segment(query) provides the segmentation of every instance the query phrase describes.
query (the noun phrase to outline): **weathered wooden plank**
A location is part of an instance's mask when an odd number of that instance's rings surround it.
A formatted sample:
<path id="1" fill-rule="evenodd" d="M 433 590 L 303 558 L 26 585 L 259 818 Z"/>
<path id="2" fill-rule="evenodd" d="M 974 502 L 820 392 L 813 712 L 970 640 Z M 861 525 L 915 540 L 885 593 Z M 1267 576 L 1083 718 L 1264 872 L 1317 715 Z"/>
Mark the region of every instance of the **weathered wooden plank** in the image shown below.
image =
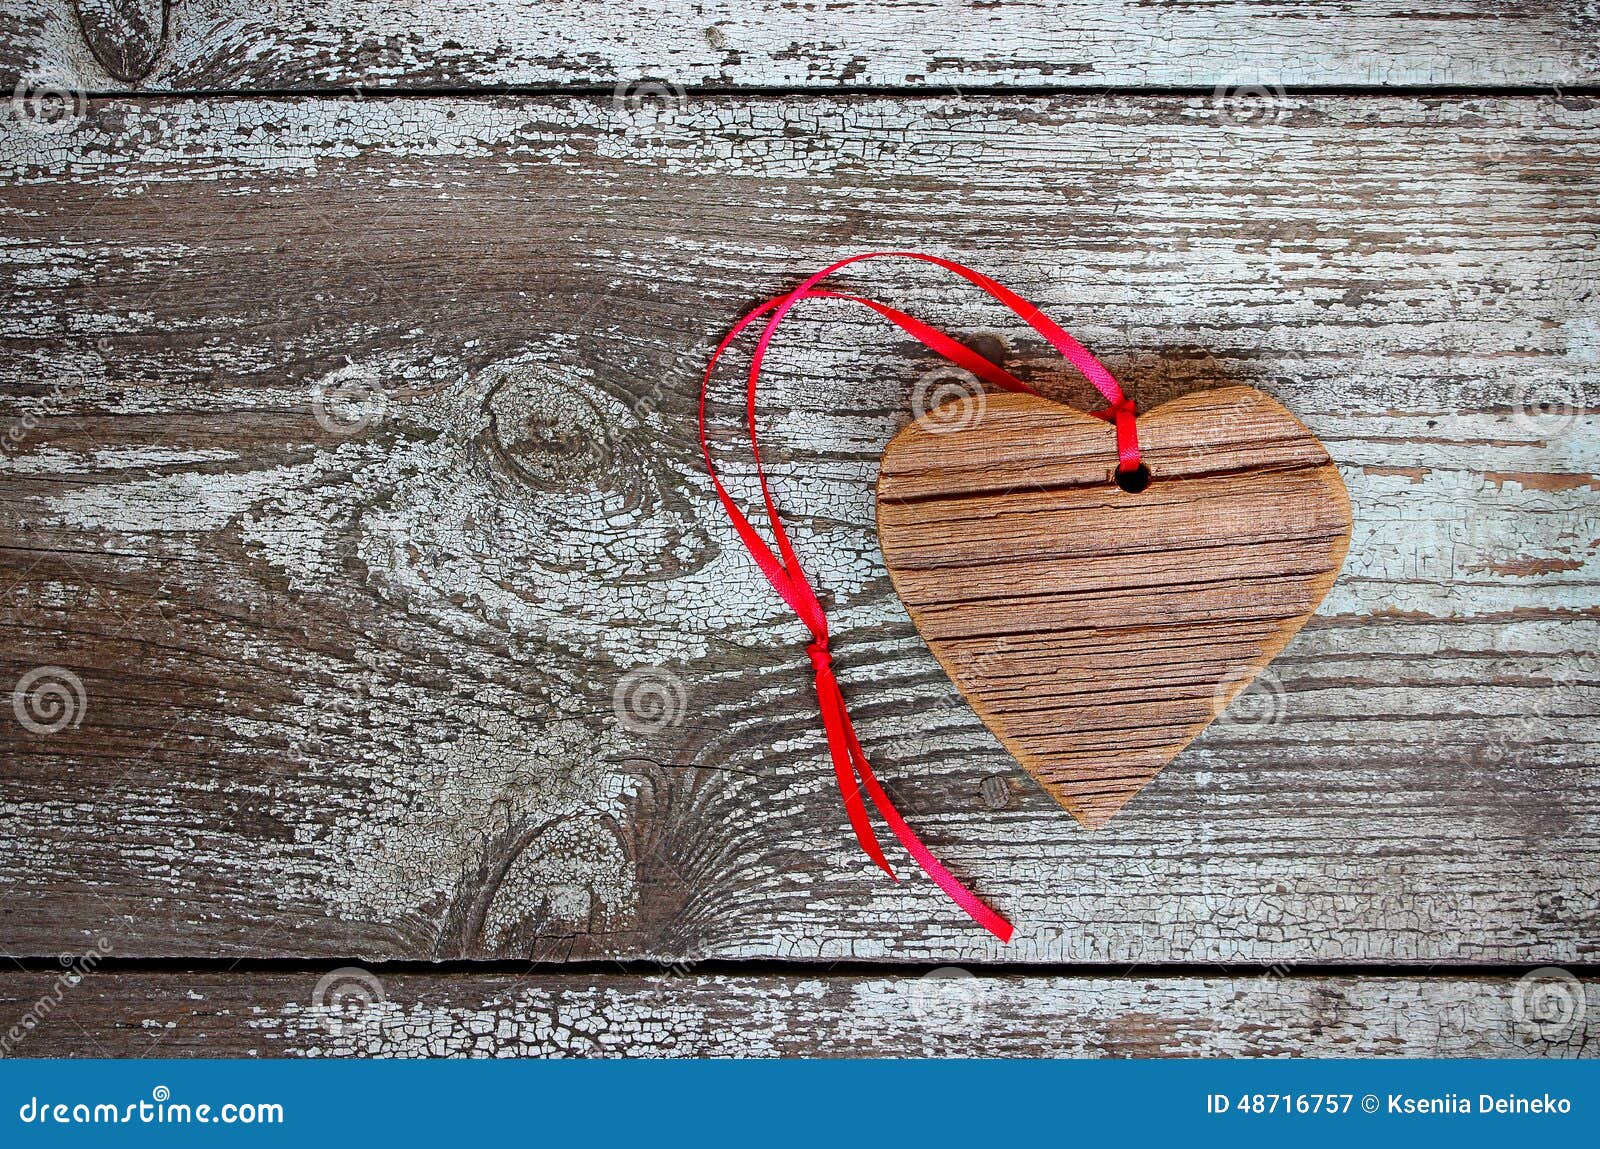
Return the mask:
<path id="1" fill-rule="evenodd" d="M 477 87 L 556 84 L 617 85 L 622 101 L 672 100 L 697 87 L 904 85 L 963 89 L 1012 85 L 1097 89 L 1117 85 L 1214 87 L 1241 117 L 1263 115 L 1259 101 L 1293 85 L 1581 85 L 1600 78 L 1600 36 L 1592 5 L 1583 0 L 1544 0 L 1510 5 L 1494 0 L 1329 0 L 1325 2 L 1230 0 L 1202 5 L 1154 5 L 1125 0 L 1032 0 L 985 5 L 959 0 L 884 0 L 826 4 L 697 2 L 594 4 L 475 0 L 401 4 L 391 0 L 288 0 L 268 6 L 236 0 L 169 5 L 160 0 L 113 4 L 100 0 L 18 0 L 0 26 L 0 79 L 9 89 L 20 78 L 69 90 L 108 92 L 135 84 L 157 90 L 289 90 Z"/>
<path id="2" fill-rule="evenodd" d="M 632 134 L 603 101 L 95 102 L 72 134 L 0 136 L 3 685 L 41 729 L 56 725 L 43 691 L 60 666 L 68 721 L 53 734 L 7 720 L 0 769 L 0 901 L 5 947 L 44 956 L 104 934 L 119 953 L 918 960 L 1562 962 L 1592 957 L 1600 937 L 1600 775 L 1597 775 L 1597 107 L 1593 100 L 1304 100 L 1283 123 L 1221 124 L 1205 99 L 1020 99 L 974 109 L 941 100 L 709 101 Z M 872 481 L 880 451 L 940 368 L 842 305 L 820 304 L 777 344 L 763 434 L 798 545 L 832 607 L 838 666 L 869 752 L 905 811 L 946 861 L 1016 921 L 1019 941 L 1001 951 L 961 920 L 926 882 L 884 882 L 849 841 L 818 731 L 801 637 L 714 512 L 692 433 L 698 366 L 711 340 L 742 305 L 853 249 L 922 245 L 982 264 L 1073 328 L 1149 408 L 1168 396 L 1245 381 L 1278 397 L 1324 439 L 1355 508 L 1352 549 L 1341 582 L 1232 720 L 1211 728 L 1105 830 L 1079 831 L 983 732 L 914 635 L 883 570 L 872 525 Z M 971 296 L 916 268 L 864 267 L 855 282 L 994 349 L 1034 382 L 1085 402 L 1053 362 Z M 737 413 L 718 403 L 722 455 L 737 469 Z"/>
<path id="3" fill-rule="evenodd" d="M 449 1057 L 792 1057 L 1130 1057 L 1240 1056 L 1577 1057 L 1600 1053 L 1596 990 L 1565 971 L 1549 969 L 1522 979 L 1298 976 L 1283 970 L 1215 977 L 1018 976 L 942 967 L 924 975 L 711 976 L 684 969 L 639 974 L 438 975 L 344 967 L 298 973 L 86 972 L 74 966 L 59 974 L 6 972 L 0 983 L 0 1049 L 28 1057 L 315 1057 L 338 1056 Z"/>

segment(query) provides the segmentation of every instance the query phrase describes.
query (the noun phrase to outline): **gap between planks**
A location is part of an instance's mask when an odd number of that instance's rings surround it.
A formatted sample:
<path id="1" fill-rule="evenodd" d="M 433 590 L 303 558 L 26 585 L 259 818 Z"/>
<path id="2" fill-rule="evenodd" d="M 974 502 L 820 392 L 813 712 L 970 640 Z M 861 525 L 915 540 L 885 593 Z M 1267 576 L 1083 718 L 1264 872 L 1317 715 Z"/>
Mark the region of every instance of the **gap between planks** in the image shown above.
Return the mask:
<path id="1" fill-rule="evenodd" d="M 1045 100 L 1086 101 L 1101 98 L 1169 100 L 1213 98 L 1217 92 L 1214 85 L 1109 85 L 1091 88 L 1066 88 L 1037 85 L 969 87 L 889 85 L 847 85 L 823 89 L 798 86 L 730 86 L 683 87 L 682 98 L 688 100 L 853 99 L 894 99 L 908 102 Z M 615 86 L 602 84 L 510 85 L 437 87 L 396 87 L 259 88 L 247 89 L 197 88 L 160 89 L 110 88 L 86 90 L 81 95 L 91 101 L 113 100 L 152 105 L 193 100 L 244 102 L 279 100 L 366 102 L 442 100 L 485 100 L 510 97 L 532 99 L 567 98 L 609 103 L 615 100 Z M 1592 98 L 1600 95 L 1600 84 L 1562 85 L 1400 85 L 1386 86 L 1345 84 L 1286 86 L 1274 90 L 1274 98 L 1287 100 L 1328 98 L 1509 99 Z"/>

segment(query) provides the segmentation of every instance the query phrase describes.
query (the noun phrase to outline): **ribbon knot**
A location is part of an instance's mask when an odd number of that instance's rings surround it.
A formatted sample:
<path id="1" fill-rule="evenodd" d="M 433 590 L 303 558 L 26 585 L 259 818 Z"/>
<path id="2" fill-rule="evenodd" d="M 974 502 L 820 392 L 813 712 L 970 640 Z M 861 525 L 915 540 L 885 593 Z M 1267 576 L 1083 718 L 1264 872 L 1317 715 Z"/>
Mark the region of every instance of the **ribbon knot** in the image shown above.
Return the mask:
<path id="1" fill-rule="evenodd" d="M 825 673 L 831 673 L 832 656 L 826 637 L 817 640 L 806 646 L 806 652 L 817 675 L 821 676 Z"/>

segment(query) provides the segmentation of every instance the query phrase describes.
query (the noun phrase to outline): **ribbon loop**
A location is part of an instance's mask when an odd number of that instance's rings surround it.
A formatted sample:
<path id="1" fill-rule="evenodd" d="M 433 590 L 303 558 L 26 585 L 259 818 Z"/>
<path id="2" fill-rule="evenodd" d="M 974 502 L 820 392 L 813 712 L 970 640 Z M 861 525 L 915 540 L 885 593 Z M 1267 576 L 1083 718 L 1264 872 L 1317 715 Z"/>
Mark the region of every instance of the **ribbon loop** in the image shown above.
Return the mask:
<path id="1" fill-rule="evenodd" d="M 1025 382 L 931 326 L 877 301 L 816 286 L 835 271 L 868 258 L 899 257 L 935 264 L 980 287 L 1040 333 L 1100 391 L 1110 406 L 1094 415 L 1115 426 L 1120 471 L 1134 470 L 1140 462 L 1135 408 L 1108 371 L 1085 348 L 1033 306 L 988 277 L 952 261 L 915 252 L 872 252 L 841 260 L 806 279 L 791 292 L 767 301 L 741 318 L 717 346 L 703 374 L 698 416 L 699 441 L 714 492 L 740 539 L 772 587 L 809 630 L 814 640 L 804 648 L 814 670 L 817 696 L 830 755 L 847 817 L 863 852 L 886 873 L 895 878 L 870 823 L 866 807 L 867 798 L 918 865 L 964 911 L 1003 942 L 1010 942 L 1012 925 L 969 890 L 938 861 L 902 817 L 872 771 L 854 729 L 834 671 L 826 615 L 783 526 L 762 465 L 757 430 L 757 386 L 764 355 L 779 324 L 795 303 L 808 298 L 842 299 L 868 307 L 939 354 L 990 383 L 1008 390 L 1035 393 Z M 727 491 L 711 457 L 706 412 L 711 377 L 721 356 L 749 324 L 768 315 L 750 365 L 745 403 L 751 451 L 775 546 L 769 545 Z"/>

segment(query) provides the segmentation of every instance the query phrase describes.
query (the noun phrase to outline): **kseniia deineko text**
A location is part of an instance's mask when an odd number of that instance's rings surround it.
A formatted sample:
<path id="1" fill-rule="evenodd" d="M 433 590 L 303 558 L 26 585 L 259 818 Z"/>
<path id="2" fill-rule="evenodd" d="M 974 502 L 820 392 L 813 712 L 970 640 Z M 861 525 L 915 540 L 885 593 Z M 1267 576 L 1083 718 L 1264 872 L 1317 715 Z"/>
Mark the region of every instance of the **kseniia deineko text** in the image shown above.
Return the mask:
<path id="1" fill-rule="evenodd" d="M 1524 1097 L 1513 1094 L 1499 1095 L 1484 1093 L 1475 1095 L 1448 1093 L 1432 1097 L 1413 1097 L 1400 1094 L 1389 1094 L 1386 1112 L 1399 1115 L 1418 1114 L 1470 1115 L 1501 1114 L 1509 1115 L 1568 1114 L 1572 1111 L 1570 1100 L 1565 1097 L 1553 1097 L 1549 1094 L 1533 1097 Z"/>

